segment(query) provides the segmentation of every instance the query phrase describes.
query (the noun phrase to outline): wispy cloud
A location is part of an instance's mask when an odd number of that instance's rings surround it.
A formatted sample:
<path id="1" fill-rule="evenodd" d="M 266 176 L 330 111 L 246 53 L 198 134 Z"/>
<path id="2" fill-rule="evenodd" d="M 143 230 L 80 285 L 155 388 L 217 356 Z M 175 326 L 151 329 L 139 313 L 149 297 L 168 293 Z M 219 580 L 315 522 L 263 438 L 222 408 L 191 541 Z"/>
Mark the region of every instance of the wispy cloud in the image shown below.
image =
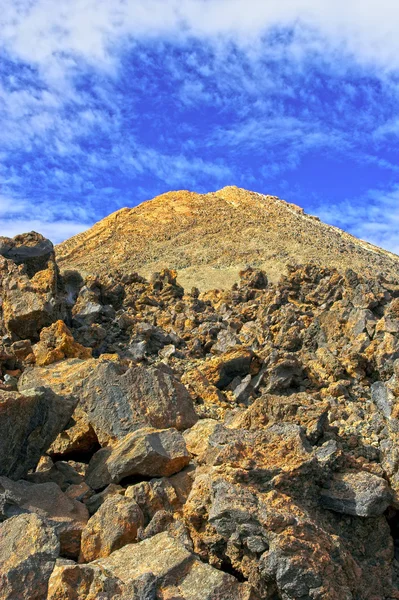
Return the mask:
<path id="1" fill-rule="evenodd" d="M 399 241 L 398 237 L 399 225 L 399 186 L 395 186 L 390 190 L 371 190 L 363 197 L 345 200 L 339 203 L 328 205 L 320 204 L 313 209 L 319 217 L 331 224 L 347 230 L 360 238 L 399 254 Z"/>

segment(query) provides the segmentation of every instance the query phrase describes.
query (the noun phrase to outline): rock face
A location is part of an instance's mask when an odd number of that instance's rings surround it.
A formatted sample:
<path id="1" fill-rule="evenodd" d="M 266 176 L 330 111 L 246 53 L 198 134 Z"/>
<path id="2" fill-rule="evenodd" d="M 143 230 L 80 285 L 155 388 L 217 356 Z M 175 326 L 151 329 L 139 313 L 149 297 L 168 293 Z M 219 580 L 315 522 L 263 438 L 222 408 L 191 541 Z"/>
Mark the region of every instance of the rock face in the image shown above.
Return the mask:
<path id="1" fill-rule="evenodd" d="M 52 572 L 59 553 L 59 543 L 56 535 L 53 530 L 45 521 L 35 514 L 23 514 L 12 517 L 0 525 L 0 596 L 2 600 L 42 600 L 47 597 L 48 581 Z"/>
<path id="2" fill-rule="evenodd" d="M 157 256 L 169 257 L 161 220 L 156 228 L 152 219 L 164 215 L 176 257 L 186 265 L 185 278 L 190 275 L 191 256 L 207 270 L 213 247 L 203 256 L 195 241 L 196 226 L 208 227 L 207 243 L 227 225 L 233 234 L 240 215 L 240 231 L 234 251 L 224 240 L 211 267 L 224 278 L 241 260 L 254 263 L 237 274 L 237 282 L 231 289 L 199 291 L 209 272 L 198 270 L 193 290 L 184 290 L 174 269 L 161 268 L 147 280 L 126 267 L 119 253 L 125 241 L 119 228 L 131 213 L 121 212 L 103 247 L 120 262 L 120 269 L 112 270 L 106 262 L 92 276 L 71 269 L 59 275 L 51 245 L 35 233 L 0 241 L 1 340 L 0 345 L 0 567 L 0 599 L 91 600 L 399 600 L 399 279 L 392 269 L 398 259 L 359 242 L 325 226 L 280 201 L 229 189 L 209 196 L 169 195 L 134 212 L 136 232 L 149 234 L 141 254 L 128 249 L 133 261 L 155 262 L 151 244 L 157 235 Z M 278 240 L 285 258 L 302 249 L 305 257 L 318 248 L 318 262 L 290 266 L 278 282 L 259 268 L 259 241 L 257 219 L 266 232 L 271 251 Z M 87 260 L 97 267 L 97 250 L 90 254 L 92 241 L 85 236 Z M 322 266 L 321 243 L 338 269 Z M 155 211 L 142 231 L 142 217 L 150 205 Z M 311 233 L 322 237 L 305 243 L 300 237 Z M 362 269 L 361 275 L 345 267 L 349 261 Z M 274 247 L 276 270 L 283 257 Z M 190 237 L 183 257 L 179 243 Z M 189 230 L 182 232 L 180 219 L 184 219 Z M 240 235 L 246 235 L 244 255 Z M 205 217 L 205 200 L 212 216 Z M 30 310 L 36 301 L 40 312 Z"/>

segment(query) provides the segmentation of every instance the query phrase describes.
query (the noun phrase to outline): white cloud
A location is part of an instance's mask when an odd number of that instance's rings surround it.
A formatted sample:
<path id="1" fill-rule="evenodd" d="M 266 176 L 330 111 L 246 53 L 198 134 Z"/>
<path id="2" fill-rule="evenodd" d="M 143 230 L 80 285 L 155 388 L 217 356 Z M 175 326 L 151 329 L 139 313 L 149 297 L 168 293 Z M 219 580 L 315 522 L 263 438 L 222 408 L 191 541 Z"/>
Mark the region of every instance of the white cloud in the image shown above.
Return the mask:
<path id="1" fill-rule="evenodd" d="M 0 218 L 0 236 L 12 237 L 22 233 L 33 231 L 40 233 L 51 240 L 54 244 L 59 243 L 87 229 L 88 225 L 81 223 L 70 221 L 60 221 L 52 222 L 42 221 L 38 219 L 8 219 Z"/>
<path id="2" fill-rule="evenodd" d="M 399 225 L 399 185 L 389 190 L 372 190 L 364 197 L 327 205 L 323 203 L 317 206 L 314 211 L 322 220 L 346 230 L 356 236 L 393 252 L 399 255 L 399 241 L 398 237 Z"/>
<path id="3" fill-rule="evenodd" d="M 56 3 L 51 0 L 5 0 L 0 18 L 3 46 L 23 60 L 41 65 L 48 79 L 62 80 L 62 71 L 76 69 L 75 56 L 82 56 L 86 61 L 112 69 L 114 46 L 128 40 L 152 37 L 185 37 L 192 35 L 210 40 L 217 45 L 222 37 L 233 39 L 250 52 L 256 52 L 260 37 L 275 27 L 297 27 L 297 34 L 291 49 L 300 57 L 304 49 L 319 52 L 327 46 L 343 48 L 361 62 L 391 70 L 399 68 L 399 4 L 394 0 L 381 0 L 377 2 L 354 0 L 336 0 L 332 3 L 318 0 L 199 0 L 85 0 L 60 0 Z"/>

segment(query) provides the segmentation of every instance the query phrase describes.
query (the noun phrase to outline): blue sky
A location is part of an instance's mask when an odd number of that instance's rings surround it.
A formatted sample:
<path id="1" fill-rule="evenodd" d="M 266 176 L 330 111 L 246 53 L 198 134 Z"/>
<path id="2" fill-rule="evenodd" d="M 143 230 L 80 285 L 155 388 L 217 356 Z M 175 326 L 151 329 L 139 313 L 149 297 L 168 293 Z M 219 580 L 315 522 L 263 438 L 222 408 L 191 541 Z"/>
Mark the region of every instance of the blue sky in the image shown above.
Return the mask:
<path id="1" fill-rule="evenodd" d="M 85 229 L 117 208 L 131 206 L 173 188 L 207 192 L 230 184 L 277 196 L 302 206 L 306 211 L 399 254 L 399 4 L 394 0 L 365 1 L 275 0 L 40 0 L 3 0 L 0 17 L 0 235 L 12 235 L 35 228 L 57 242 Z"/>

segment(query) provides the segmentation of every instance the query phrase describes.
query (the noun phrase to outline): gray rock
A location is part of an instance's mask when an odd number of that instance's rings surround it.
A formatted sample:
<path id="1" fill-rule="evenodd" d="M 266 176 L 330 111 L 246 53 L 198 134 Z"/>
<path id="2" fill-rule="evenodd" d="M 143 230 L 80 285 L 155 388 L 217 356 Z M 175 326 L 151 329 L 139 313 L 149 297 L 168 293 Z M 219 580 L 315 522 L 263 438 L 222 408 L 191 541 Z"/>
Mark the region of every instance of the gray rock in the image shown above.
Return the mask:
<path id="1" fill-rule="evenodd" d="M 44 600 L 47 596 L 48 581 L 59 553 L 59 542 L 53 528 L 37 515 L 33 514 L 23 514 L 9 519 L 0 525 L 0 599 L 5 600 Z"/>
<path id="2" fill-rule="evenodd" d="M 353 471 L 348 471 L 340 473 L 335 473 L 329 483 L 328 488 L 322 489 L 320 498 L 322 507 L 337 512 L 350 515 L 364 517 L 376 517 L 384 513 L 393 500 L 393 494 L 386 481 L 380 477 L 364 471 L 357 472 Z"/>
<path id="3" fill-rule="evenodd" d="M 100 449 L 90 460 L 86 481 L 89 486 L 94 489 L 99 489 L 111 483 L 118 483 L 125 478 L 138 475 L 146 477 L 156 477 L 169 476 L 183 469 L 190 461 L 190 456 L 187 450 L 183 436 L 176 429 L 159 430 L 144 428 L 128 435 L 113 447 Z"/>
<path id="4" fill-rule="evenodd" d="M 16 480 L 25 476 L 30 469 L 35 469 L 41 456 L 65 427 L 70 419 L 77 401 L 72 397 L 66 398 L 57 395 L 48 388 L 41 387 L 25 391 L 21 394 L 14 392 L 6 392 L 0 391 L 0 474 Z"/>
<path id="5" fill-rule="evenodd" d="M 371 397 L 373 402 L 374 402 L 385 418 L 389 419 L 391 416 L 393 406 L 395 402 L 395 398 L 392 392 L 388 388 L 384 382 L 378 381 L 371 385 Z"/>
<path id="6" fill-rule="evenodd" d="M 122 373 L 118 365 L 110 362 L 100 364 L 91 377 L 87 380 L 84 392 L 84 401 L 87 406 L 88 418 L 96 433 L 100 442 L 109 438 L 121 439 L 129 433 L 143 427 L 148 426 L 160 429 L 171 427 L 181 430 L 189 428 L 198 420 L 190 395 L 184 386 L 175 376 L 170 368 L 165 365 L 154 367 L 135 366 Z"/>

